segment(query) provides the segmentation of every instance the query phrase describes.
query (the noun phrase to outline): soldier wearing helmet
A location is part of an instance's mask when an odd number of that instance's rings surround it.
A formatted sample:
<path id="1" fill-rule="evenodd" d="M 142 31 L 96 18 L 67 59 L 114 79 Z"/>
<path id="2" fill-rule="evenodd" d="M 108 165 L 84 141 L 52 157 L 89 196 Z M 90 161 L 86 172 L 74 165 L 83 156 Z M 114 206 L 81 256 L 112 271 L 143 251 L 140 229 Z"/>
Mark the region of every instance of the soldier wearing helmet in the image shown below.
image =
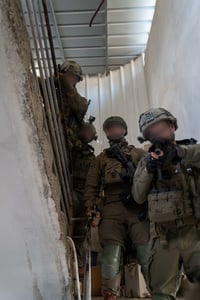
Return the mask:
<path id="1" fill-rule="evenodd" d="M 73 189 L 74 192 L 73 197 L 73 216 L 76 220 L 73 225 L 73 234 L 76 247 L 77 251 L 79 267 L 83 267 L 83 263 L 84 253 L 83 244 L 86 233 L 86 221 L 84 218 L 86 213 L 84 210 L 84 204 L 83 200 L 84 196 L 85 184 L 87 175 L 90 165 L 95 158 L 94 149 L 89 143 L 97 139 L 97 135 L 95 127 L 92 122 L 96 119 L 94 117 L 90 117 L 90 118 L 87 122 L 83 122 L 80 128 L 77 141 L 72 149 L 72 167 Z M 83 220 L 77 220 L 77 218 L 81 218 Z"/>
<path id="2" fill-rule="evenodd" d="M 170 112 L 165 109 L 161 108 L 157 108 L 155 109 L 151 109 L 148 111 L 142 114 L 141 114 L 139 122 L 140 131 L 143 135 L 144 139 L 147 139 L 148 141 L 148 129 L 154 124 L 158 124 L 159 122 L 164 123 L 162 122 L 167 123 L 172 125 L 174 130 L 172 135 L 170 138 L 170 139 L 174 139 L 174 131 L 177 130 L 178 126 L 177 124 L 177 120 Z"/>
<path id="3" fill-rule="evenodd" d="M 82 71 L 82 70 L 79 64 L 74 61 L 65 61 L 61 66 L 61 72 L 66 73 L 72 84 L 74 87 L 76 84 L 76 83 L 83 80 Z"/>
<path id="4" fill-rule="evenodd" d="M 195 143 L 195 139 L 188 139 L 181 141 L 175 141 L 175 132 L 178 127 L 176 118 L 168 111 L 162 108 L 153 108 L 140 115 L 139 123 L 139 127 L 144 139 L 152 143 L 148 153 L 143 157 L 138 166 L 134 178 L 132 192 L 135 200 L 139 203 L 144 203 L 148 200 L 148 214 L 151 224 L 151 250 L 149 260 L 148 273 L 149 277 L 148 280 L 153 296 L 152 300 L 171 300 L 176 299 L 176 294 L 180 284 L 183 267 L 188 279 L 193 283 L 197 283 L 191 299 L 195 300 L 199 299 L 200 289 L 200 199 L 200 145 Z"/>
<path id="5" fill-rule="evenodd" d="M 61 65 L 60 72 L 60 76 L 61 88 L 63 95 L 63 112 L 64 124 L 66 131 L 69 144 L 72 147 L 77 138 L 77 135 L 81 126 L 88 107 L 88 103 L 86 99 L 79 94 L 76 88 L 77 83 L 83 79 L 82 70 L 78 63 L 74 61 L 66 61 Z"/>
<path id="6" fill-rule="evenodd" d="M 103 125 L 103 129 L 111 146 L 96 157 L 89 170 L 87 178 L 84 198 L 87 209 L 92 211 L 93 207 L 100 211 L 101 219 L 99 226 L 99 237 L 103 250 L 101 258 L 102 286 L 102 293 L 105 300 L 115 300 L 119 295 L 121 276 L 121 257 L 127 239 L 129 236 L 135 249 L 138 260 L 142 267 L 143 273 L 145 270 L 147 253 L 148 233 L 148 223 L 145 218 L 140 217 L 144 215 L 144 207 L 137 205 L 131 197 L 131 188 L 135 166 L 144 154 L 143 150 L 127 144 L 125 137 L 127 134 L 127 125 L 123 118 L 116 116 L 112 116 L 105 120 Z M 102 202 L 99 201 L 100 193 Z"/>

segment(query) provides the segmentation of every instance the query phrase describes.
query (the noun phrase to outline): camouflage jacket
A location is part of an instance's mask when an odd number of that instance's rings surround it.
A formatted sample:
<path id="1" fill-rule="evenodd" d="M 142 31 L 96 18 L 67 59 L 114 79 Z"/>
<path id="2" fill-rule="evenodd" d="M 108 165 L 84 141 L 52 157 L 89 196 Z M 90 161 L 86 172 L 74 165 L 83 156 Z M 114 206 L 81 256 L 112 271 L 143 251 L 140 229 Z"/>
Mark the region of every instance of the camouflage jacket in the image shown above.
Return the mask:
<path id="1" fill-rule="evenodd" d="M 125 183 L 122 178 L 123 167 L 121 163 L 117 159 L 109 157 L 107 153 L 106 148 L 102 153 L 98 155 L 90 167 L 87 178 L 86 183 L 84 198 L 86 207 L 91 207 L 96 204 L 96 202 L 100 198 L 100 194 L 103 189 L 104 193 L 104 197 L 110 197 L 114 198 L 119 197 L 120 193 L 130 188 L 130 184 Z M 121 143 L 120 147 L 128 158 L 132 160 L 135 165 L 137 165 L 139 161 L 144 155 L 144 150 L 129 145 L 126 141 Z"/>
<path id="2" fill-rule="evenodd" d="M 152 187 L 152 185 L 155 181 L 154 175 L 153 174 L 149 174 L 146 169 L 146 156 L 144 156 L 138 165 L 134 178 L 133 182 L 132 191 L 134 198 L 136 202 L 141 203 L 145 202 L 147 200 L 147 196 L 150 191 Z M 200 169 L 200 144 L 196 144 L 198 145 L 182 146 L 180 147 L 183 149 L 183 153 L 182 164 L 190 166 L 196 169 Z M 173 178 L 171 180 L 173 183 Z"/>
<path id="3" fill-rule="evenodd" d="M 87 111 L 88 105 L 86 98 L 82 97 L 78 92 L 76 88 L 68 83 L 67 81 L 62 78 L 60 79 L 61 83 L 61 87 L 63 95 L 63 115 L 64 123 L 65 127 L 69 128 L 73 130 L 73 132 L 77 134 L 81 124 Z"/>
<path id="4" fill-rule="evenodd" d="M 174 165 L 170 164 L 162 167 L 163 178 L 159 180 L 156 174 L 148 174 L 146 167 L 146 162 L 147 156 L 144 156 L 140 162 L 135 173 L 132 189 L 132 193 L 134 198 L 137 203 L 141 204 L 148 200 L 148 205 L 149 217 L 152 222 L 159 223 L 163 223 L 188 218 L 192 219 L 194 215 L 199 219 L 200 217 L 200 144 L 195 145 L 180 146 L 182 157 L 181 161 Z"/>

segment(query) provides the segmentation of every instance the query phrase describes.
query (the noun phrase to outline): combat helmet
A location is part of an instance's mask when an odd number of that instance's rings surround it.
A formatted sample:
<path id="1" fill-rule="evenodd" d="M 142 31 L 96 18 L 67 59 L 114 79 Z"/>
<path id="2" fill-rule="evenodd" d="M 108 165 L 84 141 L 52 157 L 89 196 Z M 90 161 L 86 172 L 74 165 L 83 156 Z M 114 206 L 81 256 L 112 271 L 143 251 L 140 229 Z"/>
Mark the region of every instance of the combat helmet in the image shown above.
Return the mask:
<path id="1" fill-rule="evenodd" d="M 126 132 L 125 131 L 125 136 L 126 136 L 128 132 L 127 125 L 125 121 L 122 117 L 118 116 L 112 116 L 108 118 L 104 121 L 103 125 L 103 129 L 104 131 L 109 128 L 113 126 L 111 125 L 119 125 L 123 127 L 124 127 L 124 128 Z"/>
<path id="2" fill-rule="evenodd" d="M 73 61 L 65 61 L 61 66 L 60 70 L 62 70 L 60 71 L 64 73 L 66 72 L 70 72 L 77 76 L 79 79 L 79 81 L 82 81 L 83 80 L 83 76 L 81 75 L 83 75 L 82 70 L 80 66 L 77 62 Z"/>
<path id="3" fill-rule="evenodd" d="M 91 133 L 91 139 L 86 141 L 88 142 L 86 143 L 89 143 L 93 141 L 93 140 L 97 140 L 98 138 L 95 126 L 93 125 L 95 124 L 93 124 L 96 118 L 94 116 L 90 116 L 88 120 L 83 122 L 80 129 L 79 135 L 80 139 L 84 138 L 81 136 L 82 130 L 82 129 L 84 130 L 85 129 L 89 129 Z"/>
<path id="4" fill-rule="evenodd" d="M 168 121 L 175 125 L 175 131 L 178 127 L 177 122 L 177 120 L 170 112 L 163 108 L 159 108 L 161 107 L 157 108 L 152 108 L 145 112 L 140 115 L 139 122 L 139 127 L 144 139 L 148 139 L 147 133 L 147 129 L 152 125 L 158 122 L 163 121 Z"/>

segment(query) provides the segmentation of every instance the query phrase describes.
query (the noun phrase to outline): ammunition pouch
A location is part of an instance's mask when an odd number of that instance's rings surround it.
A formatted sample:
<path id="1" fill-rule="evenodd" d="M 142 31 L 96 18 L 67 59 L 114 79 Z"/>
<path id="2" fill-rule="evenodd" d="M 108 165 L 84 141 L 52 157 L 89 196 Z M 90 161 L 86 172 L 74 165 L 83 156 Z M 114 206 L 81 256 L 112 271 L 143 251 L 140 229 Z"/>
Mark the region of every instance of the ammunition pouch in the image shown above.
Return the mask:
<path id="1" fill-rule="evenodd" d="M 158 226 L 160 225 L 162 229 L 165 228 L 165 230 L 168 230 L 176 228 L 180 228 L 184 226 L 191 226 L 199 224 L 199 220 L 198 220 L 193 216 L 190 216 L 186 217 L 169 222 L 161 223 L 163 224 L 158 224 Z"/>
<path id="2" fill-rule="evenodd" d="M 149 194 L 148 198 L 149 214 L 149 220 L 155 223 L 162 223 L 174 221 L 178 219 L 184 218 L 184 217 L 193 215 L 193 213 L 192 209 L 188 207 L 188 210 L 186 206 L 183 192 L 179 190 L 174 190 L 176 191 L 163 191 L 165 192 L 157 191 L 150 194 Z"/>

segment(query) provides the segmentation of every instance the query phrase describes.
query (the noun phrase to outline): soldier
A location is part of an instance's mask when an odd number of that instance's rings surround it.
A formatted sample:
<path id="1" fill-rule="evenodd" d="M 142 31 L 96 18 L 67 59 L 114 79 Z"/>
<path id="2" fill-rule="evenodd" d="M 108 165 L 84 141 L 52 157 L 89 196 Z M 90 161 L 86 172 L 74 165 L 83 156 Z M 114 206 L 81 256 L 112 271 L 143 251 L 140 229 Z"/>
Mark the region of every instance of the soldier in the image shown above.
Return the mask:
<path id="1" fill-rule="evenodd" d="M 74 61 L 66 61 L 61 65 L 60 74 L 61 89 L 63 94 L 63 101 L 62 105 L 64 124 L 68 140 L 69 147 L 72 147 L 76 141 L 82 123 L 88 107 L 88 103 L 86 99 L 79 94 L 76 88 L 77 83 L 83 80 L 81 67 Z"/>
<path id="2" fill-rule="evenodd" d="M 121 256 L 128 234 L 136 250 L 138 260 L 142 267 L 143 273 L 145 268 L 147 254 L 148 232 L 148 223 L 143 217 L 143 208 L 136 204 L 131 197 L 131 190 L 132 180 L 135 168 L 138 162 L 144 154 L 143 149 L 138 149 L 133 146 L 128 145 L 125 139 L 127 132 L 127 125 L 121 117 L 117 116 L 113 116 L 105 120 L 103 125 L 103 129 L 110 143 L 110 147 L 104 150 L 101 154 L 96 157 L 89 170 L 86 183 L 85 196 L 85 204 L 88 210 L 92 210 L 95 205 L 101 212 L 101 220 L 99 226 L 99 237 L 103 250 L 101 259 L 102 285 L 102 293 L 105 300 L 116 300 L 119 292 L 121 277 Z M 103 189 L 103 208 L 98 206 L 100 193 Z"/>
<path id="3" fill-rule="evenodd" d="M 169 112 L 162 108 L 154 108 L 140 115 L 139 126 L 145 140 L 151 141 L 152 145 L 148 153 L 140 162 L 136 171 L 132 190 L 135 201 L 142 203 L 148 200 L 148 213 L 151 224 L 151 246 L 148 269 L 149 283 L 153 293 L 153 300 L 165 300 L 176 299 L 176 295 L 182 275 L 182 268 L 191 282 L 197 283 L 196 295 L 194 290 L 193 300 L 197 300 L 200 296 L 200 207 L 200 145 L 193 144 L 194 140 L 175 141 L 175 132 L 178 126 L 176 118 Z"/>
<path id="4" fill-rule="evenodd" d="M 88 171 L 91 163 L 95 158 L 94 149 L 89 143 L 97 139 L 96 130 L 94 126 L 91 121 L 87 122 L 84 122 L 81 127 L 78 137 L 79 138 L 72 149 L 72 167 L 73 189 L 74 193 L 73 202 L 73 216 L 76 220 L 74 222 L 74 228 L 73 233 L 78 257 L 79 267 L 82 267 L 84 254 L 83 248 L 83 244 L 86 233 L 86 213 L 84 209 L 84 202 L 83 200 L 84 196 L 85 184 Z"/>

